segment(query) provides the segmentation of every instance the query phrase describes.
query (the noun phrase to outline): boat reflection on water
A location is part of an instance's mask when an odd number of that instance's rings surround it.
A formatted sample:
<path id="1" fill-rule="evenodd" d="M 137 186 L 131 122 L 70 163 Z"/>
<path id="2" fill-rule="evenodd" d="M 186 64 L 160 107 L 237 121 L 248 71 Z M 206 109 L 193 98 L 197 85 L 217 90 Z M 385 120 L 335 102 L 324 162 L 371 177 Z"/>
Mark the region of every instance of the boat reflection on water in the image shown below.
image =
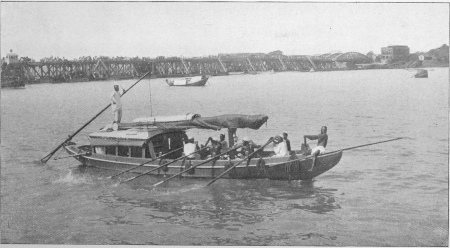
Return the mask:
<path id="1" fill-rule="evenodd" d="M 318 214 L 324 214 L 342 208 L 335 199 L 336 189 L 318 187 L 314 186 L 314 180 L 296 181 L 276 181 L 265 179 L 256 179 L 248 180 L 228 179 L 220 180 L 215 184 L 206 187 L 208 180 L 202 179 L 176 179 L 157 187 L 151 187 L 152 183 L 157 182 L 161 178 L 150 176 L 143 180 L 137 180 L 132 183 L 121 184 L 116 181 L 113 186 L 108 183 L 112 193 L 105 197 L 100 196 L 98 200 L 112 207 L 123 207 L 132 214 L 132 209 L 140 209 L 145 208 L 146 216 L 151 217 L 152 221 L 162 221 L 192 227 L 196 227 L 233 230 L 244 225 L 262 223 L 269 220 L 274 220 L 285 217 L 287 213 L 300 216 L 302 211 Z M 114 182 L 108 178 L 114 171 L 110 173 L 90 167 L 80 167 L 80 173 L 84 174 L 95 175 L 94 178 L 104 178 L 101 183 L 105 187 L 105 182 Z M 136 224 L 142 224 L 140 218 L 132 218 Z"/>
<path id="2" fill-rule="evenodd" d="M 220 207 L 224 205 L 239 209 L 240 206 L 253 206 L 253 209 L 264 209 L 268 206 L 276 206 L 277 212 L 281 211 L 299 209 L 310 212 L 322 214 L 328 212 L 341 208 L 335 199 L 336 189 L 316 187 L 314 185 L 315 180 L 293 181 L 292 182 L 267 180 L 236 180 L 237 182 L 222 180 L 222 185 L 226 184 L 226 187 L 210 187 L 214 198 L 225 198 L 224 202 L 219 202 Z M 242 201 L 236 204 L 236 201 Z M 233 184 L 237 186 L 232 187 Z M 228 198 L 230 201 L 226 202 Z"/>

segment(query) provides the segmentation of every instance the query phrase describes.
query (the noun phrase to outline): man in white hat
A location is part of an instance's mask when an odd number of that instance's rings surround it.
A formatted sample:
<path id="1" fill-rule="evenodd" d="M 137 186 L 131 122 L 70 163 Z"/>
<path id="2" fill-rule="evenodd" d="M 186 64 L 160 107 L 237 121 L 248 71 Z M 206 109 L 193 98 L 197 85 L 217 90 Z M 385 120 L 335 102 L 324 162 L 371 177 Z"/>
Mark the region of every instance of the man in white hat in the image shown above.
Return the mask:
<path id="1" fill-rule="evenodd" d="M 116 83 L 114 83 L 114 91 L 112 92 L 110 97 L 112 109 L 114 117 L 114 122 L 112 123 L 120 123 L 122 115 L 122 108 L 121 97 L 125 91 L 120 85 L 120 88 L 122 88 L 122 93 L 119 92 L 119 85 L 116 81 Z"/>
<path id="2" fill-rule="evenodd" d="M 286 144 L 281 136 L 277 135 L 276 135 L 273 141 L 273 144 L 274 148 L 273 148 L 275 155 L 272 156 L 274 157 L 279 157 L 288 156 L 289 154 Z"/>

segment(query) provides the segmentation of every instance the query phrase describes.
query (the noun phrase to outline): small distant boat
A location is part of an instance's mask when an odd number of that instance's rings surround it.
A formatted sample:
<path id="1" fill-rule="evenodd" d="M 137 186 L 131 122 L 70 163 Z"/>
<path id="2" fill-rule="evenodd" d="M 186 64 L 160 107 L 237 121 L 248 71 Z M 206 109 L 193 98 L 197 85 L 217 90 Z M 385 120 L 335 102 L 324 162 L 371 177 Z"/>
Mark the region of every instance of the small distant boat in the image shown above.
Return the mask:
<path id="1" fill-rule="evenodd" d="M 244 71 L 232 71 L 234 72 L 229 72 L 229 75 L 241 75 L 245 73 Z"/>
<path id="2" fill-rule="evenodd" d="M 258 74 L 258 72 L 253 70 L 247 70 L 243 73 L 246 74 L 254 75 Z"/>
<path id="3" fill-rule="evenodd" d="M 204 76 L 191 77 L 187 77 L 183 79 L 173 80 L 166 79 L 166 83 L 170 86 L 204 86 L 208 80 L 209 79 L 207 76 L 203 75 Z"/>
<path id="4" fill-rule="evenodd" d="M 428 78 L 428 71 L 423 69 L 419 69 L 417 73 L 413 76 L 416 78 Z"/>
<path id="5" fill-rule="evenodd" d="M 1 83 L 1 88 L 9 87 L 14 88 L 25 87 L 25 82 L 22 80 L 18 78 L 10 78 L 4 77 L 6 78 L 2 78 Z"/>

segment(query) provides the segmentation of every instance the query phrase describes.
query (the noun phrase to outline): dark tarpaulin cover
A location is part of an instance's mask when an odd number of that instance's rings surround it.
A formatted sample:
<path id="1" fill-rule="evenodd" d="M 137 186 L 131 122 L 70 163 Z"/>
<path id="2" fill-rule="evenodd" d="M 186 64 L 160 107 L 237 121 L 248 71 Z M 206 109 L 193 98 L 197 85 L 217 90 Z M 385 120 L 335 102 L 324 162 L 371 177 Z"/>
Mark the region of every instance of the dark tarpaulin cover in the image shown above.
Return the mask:
<path id="1" fill-rule="evenodd" d="M 210 117 L 195 117 L 190 120 L 174 121 L 162 122 L 140 123 L 119 123 L 119 129 L 141 128 L 148 127 L 153 127 L 165 129 L 184 129 L 197 128 L 219 130 L 222 128 L 244 128 L 259 129 L 268 119 L 268 115 L 252 115 L 232 114 L 223 115 Z"/>
<path id="2" fill-rule="evenodd" d="M 259 129 L 263 124 L 267 122 L 269 116 L 265 115 L 250 115 L 232 114 L 223 115 L 210 117 L 199 117 L 189 121 L 191 126 L 192 125 L 198 128 L 206 128 L 211 129 L 218 130 L 222 128 L 244 128 Z"/>

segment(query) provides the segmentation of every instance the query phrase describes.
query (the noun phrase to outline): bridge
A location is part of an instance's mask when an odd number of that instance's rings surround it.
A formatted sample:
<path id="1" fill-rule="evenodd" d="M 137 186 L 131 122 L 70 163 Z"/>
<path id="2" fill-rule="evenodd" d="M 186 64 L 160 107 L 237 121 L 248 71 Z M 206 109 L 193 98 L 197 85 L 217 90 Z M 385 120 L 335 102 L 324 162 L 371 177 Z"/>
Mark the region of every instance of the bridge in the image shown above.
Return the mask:
<path id="1" fill-rule="evenodd" d="M 331 53 L 319 55 L 297 55 L 287 56 L 278 54 L 274 55 L 257 53 L 227 54 L 220 54 L 216 56 L 194 57 L 190 58 L 178 57 L 172 57 L 166 58 L 161 56 L 156 58 L 110 59 L 106 57 L 95 59 L 83 60 L 45 61 L 37 62 L 23 61 L 11 63 L 6 66 L 2 65 L 2 76 L 12 74 L 30 83 L 49 82 L 93 81 L 97 80 L 137 78 L 148 71 L 152 71 L 152 75 L 158 77 L 178 77 L 200 75 L 226 75 L 237 72 L 252 73 L 267 71 L 311 71 L 356 69 L 356 64 L 372 63 L 371 59 L 365 55 L 355 52 Z"/>

